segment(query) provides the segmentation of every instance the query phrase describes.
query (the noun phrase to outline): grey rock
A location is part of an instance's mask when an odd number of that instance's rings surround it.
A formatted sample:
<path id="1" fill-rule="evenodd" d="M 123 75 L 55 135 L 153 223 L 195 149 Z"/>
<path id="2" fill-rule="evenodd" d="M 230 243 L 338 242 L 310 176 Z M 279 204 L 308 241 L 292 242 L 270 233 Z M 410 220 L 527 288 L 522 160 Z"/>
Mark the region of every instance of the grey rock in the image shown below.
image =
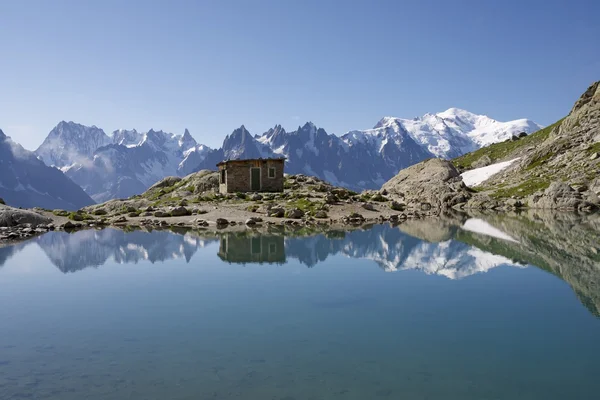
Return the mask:
<path id="1" fill-rule="evenodd" d="M 275 207 L 270 209 L 269 209 L 267 214 L 269 217 L 282 218 L 285 216 L 285 211 L 283 208 Z"/>
<path id="2" fill-rule="evenodd" d="M 370 203 L 362 203 L 361 206 L 364 209 L 370 211 L 376 211 L 374 205 Z"/>
<path id="3" fill-rule="evenodd" d="M 472 163 L 471 166 L 473 168 L 479 168 L 487 166 L 493 163 L 492 162 L 491 158 L 487 155 L 484 155 L 477 160 Z"/>
<path id="4" fill-rule="evenodd" d="M 328 217 L 327 212 L 323 210 L 319 210 L 315 212 L 315 218 L 324 219 Z"/>
<path id="5" fill-rule="evenodd" d="M 0 205 L 0 227 L 12 227 L 27 224 L 36 228 L 39 225 L 47 225 L 53 221 L 49 218 L 41 215 L 35 212 L 16 208 L 4 205 Z"/>
<path id="6" fill-rule="evenodd" d="M 177 207 L 171 210 L 171 214 L 173 217 L 182 216 L 186 216 L 191 215 L 191 211 L 190 211 L 186 208 L 182 206 L 178 207 Z"/>
<path id="7" fill-rule="evenodd" d="M 285 217 L 288 218 L 295 219 L 299 219 L 303 217 L 305 213 L 301 210 L 297 208 L 295 208 L 290 210 L 289 210 L 285 213 Z"/>
<path id="8" fill-rule="evenodd" d="M 438 159 L 431 159 L 400 171 L 396 176 L 384 184 L 382 188 L 388 191 L 388 197 L 405 204 L 407 208 L 421 209 L 424 203 L 426 208 L 431 208 L 436 210 L 449 208 L 470 198 L 471 194 L 468 189 L 463 183 L 459 173 L 449 161 Z"/>

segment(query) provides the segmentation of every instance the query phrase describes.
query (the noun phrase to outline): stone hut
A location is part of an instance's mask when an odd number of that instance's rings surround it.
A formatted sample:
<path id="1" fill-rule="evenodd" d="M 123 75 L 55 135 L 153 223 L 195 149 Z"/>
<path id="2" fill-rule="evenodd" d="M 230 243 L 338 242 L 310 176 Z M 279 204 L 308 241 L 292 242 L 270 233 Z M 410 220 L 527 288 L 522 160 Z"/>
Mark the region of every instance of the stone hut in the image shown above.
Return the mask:
<path id="1" fill-rule="evenodd" d="M 222 260 L 232 263 L 268 263 L 283 264 L 286 260 L 284 241 L 284 237 L 277 235 L 253 235 L 230 233 L 226 233 L 220 237 L 220 243 L 218 255 Z"/>
<path id="2" fill-rule="evenodd" d="M 284 183 L 284 168 L 285 158 L 270 158 L 268 159 L 255 159 L 233 160 L 223 161 L 217 164 L 219 171 L 219 192 L 224 193 L 247 192 L 282 192 Z"/>

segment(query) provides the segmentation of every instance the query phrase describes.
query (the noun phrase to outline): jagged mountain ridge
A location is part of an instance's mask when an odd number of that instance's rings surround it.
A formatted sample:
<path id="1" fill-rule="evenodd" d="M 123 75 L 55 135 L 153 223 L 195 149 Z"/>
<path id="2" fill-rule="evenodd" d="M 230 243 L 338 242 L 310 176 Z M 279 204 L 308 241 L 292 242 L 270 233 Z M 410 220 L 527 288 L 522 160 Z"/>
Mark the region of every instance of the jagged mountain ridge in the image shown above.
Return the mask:
<path id="1" fill-rule="evenodd" d="M 38 207 L 53 209 L 57 208 L 66 209 L 78 209 L 94 203 L 92 199 L 76 184 L 63 174 L 60 170 L 46 165 L 32 152 L 25 149 L 13 141 L 0 130 L 0 196 L 8 205 L 27 208 Z"/>
<path id="2" fill-rule="evenodd" d="M 59 167 L 64 173 L 83 188 L 97 202 L 129 197 L 141 193 L 158 180 L 171 175 L 183 176 L 202 169 L 214 170 L 217 163 L 226 159 L 249 158 L 286 157 L 286 172 L 293 174 L 301 173 L 316 176 L 333 184 L 357 190 L 376 189 L 402 169 L 434 156 L 448 158 L 476 149 L 488 143 L 509 138 L 516 133 L 537 131 L 538 125 L 528 120 L 518 120 L 504 123 L 459 109 L 450 109 L 442 113 L 430 114 L 412 120 L 388 117 L 382 119 L 372 129 L 351 131 L 341 136 L 331 134 L 309 122 L 288 133 L 280 124 L 259 135 L 253 136 L 243 125 L 226 136 L 220 149 L 211 149 L 196 142 L 187 129 L 180 135 L 158 131 L 117 130 L 109 137 L 101 129 L 63 121 L 54 128 L 35 153 L 46 163 Z"/>
<path id="3" fill-rule="evenodd" d="M 57 166 L 70 178 L 84 189 L 94 200 L 101 202 L 116 198 L 126 198 L 142 192 L 158 180 L 170 175 L 185 175 L 193 171 L 190 165 L 196 165 L 201 162 L 209 149 L 205 146 L 197 143 L 186 128 L 182 136 L 158 130 L 150 130 L 146 132 L 139 132 L 135 130 L 116 130 L 109 136 L 96 126 L 88 127 L 72 122 L 61 121 L 50 133 L 46 139 L 36 151 L 37 156 L 49 165 Z"/>
<path id="4" fill-rule="evenodd" d="M 227 136 L 221 148 L 209 151 L 207 156 L 195 169 L 214 169 L 214 164 L 224 159 L 283 156 L 287 158 L 286 171 L 292 174 L 302 173 L 318 177 L 336 185 L 358 190 L 378 188 L 402 169 L 432 157 L 451 158 L 493 143 L 506 140 L 522 132 L 529 133 L 539 130 L 541 126 L 527 119 L 503 122 L 456 108 L 452 108 L 441 113 L 410 119 L 386 117 L 379 121 L 372 129 L 351 131 L 341 136 L 331 134 L 309 122 L 288 133 L 281 125 L 277 125 L 261 135 L 251 136 L 243 126 Z"/>

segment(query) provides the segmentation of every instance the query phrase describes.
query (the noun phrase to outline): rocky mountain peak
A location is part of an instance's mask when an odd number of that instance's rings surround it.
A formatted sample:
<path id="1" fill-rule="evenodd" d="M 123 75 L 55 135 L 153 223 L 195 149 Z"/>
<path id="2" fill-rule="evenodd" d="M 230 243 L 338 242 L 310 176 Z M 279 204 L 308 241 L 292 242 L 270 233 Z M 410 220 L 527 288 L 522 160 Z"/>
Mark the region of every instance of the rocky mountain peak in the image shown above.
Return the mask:
<path id="1" fill-rule="evenodd" d="M 93 126 L 89 127 L 70 121 L 61 121 L 49 134 L 41 145 L 35 152 L 46 165 L 53 165 L 60 168 L 80 161 L 91 156 L 94 152 L 98 148 L 112 143 L 112 139 L 107 136 L 103 130 Z"/>
<path id="2" fill-rule="evenodd" d="M 190 133 L 188 129 L 186 128 L 183 135 L 182 140 L 187 141 L 189 141 L 194 140 Z"/>
<path id="3" fill-rule="evenodd" d="M 575 113 L 585 105 L 591 102 L 596 102 L 596 103 L 600 102 L 600 81 L 592 83 L 588 88 L 580 97 L 576 102 L 573 107 L 570 113 L 571 114 Z"/>
<path id="4" fill-rule="evenodd" d="M 386 116 L 379 120 L 373 128 L 374 129 L 376 129 L 384 127 L 396 122 L 397 118 L 388 116 Z"/>

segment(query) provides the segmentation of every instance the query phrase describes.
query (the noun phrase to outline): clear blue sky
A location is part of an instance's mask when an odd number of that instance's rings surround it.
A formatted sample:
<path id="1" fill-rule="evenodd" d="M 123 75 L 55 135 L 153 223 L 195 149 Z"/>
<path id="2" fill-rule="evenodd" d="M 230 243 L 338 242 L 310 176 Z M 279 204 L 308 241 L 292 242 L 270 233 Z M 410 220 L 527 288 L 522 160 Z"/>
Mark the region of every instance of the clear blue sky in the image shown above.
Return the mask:
<path id="1" fill-rule="evenodd" d="M 457 106 L 501 120 L 526 117 L 546 125 L 562 117 L 591 82 L 600 79 L 600 2 L 596 1 L 329 1 L 325 0 L 229 1 L 54 1 L 0 0 L 0 128 L 27 148 L 34 149 L 60 120 L 71 120 L 88 125 L 97 125 L 109 133 L 118 128 L 161 129 L 181 134 L 186 127 L 199 142 L 218 147 L 225 135 L 243 123 L 253 133 L 260 133 L 279 122 L 289 131 L 309 120 L 333 133 L 371 127 L 384 115 L 412 117 Z"/>

